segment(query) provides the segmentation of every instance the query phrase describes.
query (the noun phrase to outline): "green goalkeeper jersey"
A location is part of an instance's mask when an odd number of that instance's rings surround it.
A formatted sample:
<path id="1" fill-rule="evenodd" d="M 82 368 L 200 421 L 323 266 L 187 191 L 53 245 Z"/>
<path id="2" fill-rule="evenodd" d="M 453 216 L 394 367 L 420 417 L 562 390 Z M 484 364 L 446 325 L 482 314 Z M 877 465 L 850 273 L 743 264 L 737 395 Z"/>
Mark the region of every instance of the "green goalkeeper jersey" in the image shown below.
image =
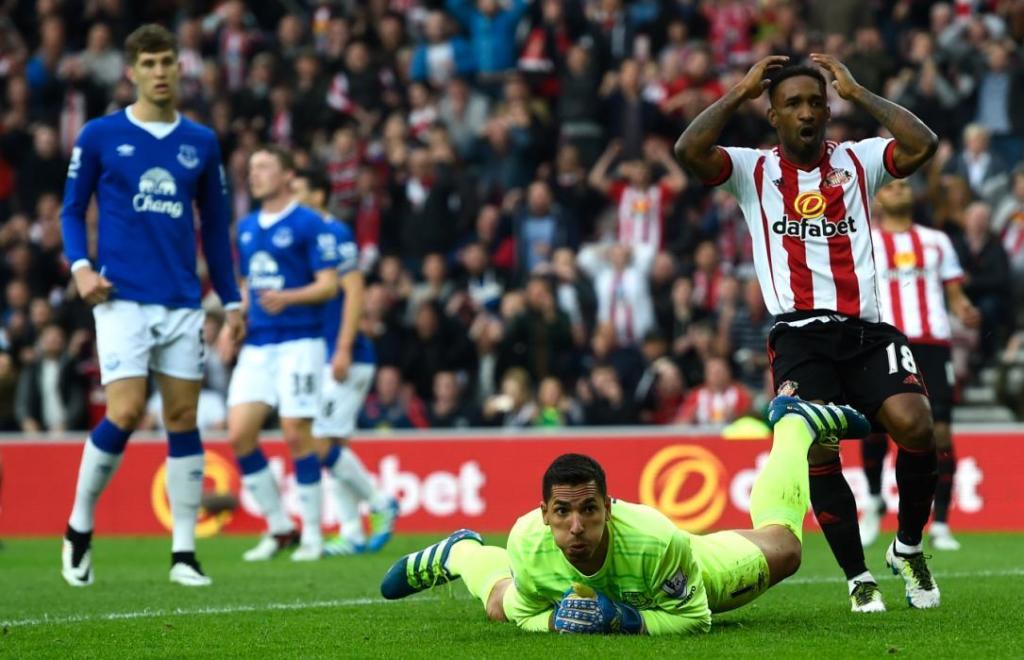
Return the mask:
<path id="1" fill-rule="evenodd" d="M 555 543 L 551 531 L 544 523 L 539 508 L 520 517 L 510 533 L 507 549 L 515 587 L 504 601 L 506 616 L 527 630 L 547 630 L 550 613 L 573 582 L 586 584 L 615 600 L 632 604 L 640 610 L 650 635 L 674 632 L 705 632 L 710 628 L 711 612 L 700 567 L 692 552 L 690 536 L 679 529 L 659 511 L 648 506 L 614 500 L 611 508 L 608 554 L 602 567 L 592 575 L 584 575 L 572 566 Z"/>

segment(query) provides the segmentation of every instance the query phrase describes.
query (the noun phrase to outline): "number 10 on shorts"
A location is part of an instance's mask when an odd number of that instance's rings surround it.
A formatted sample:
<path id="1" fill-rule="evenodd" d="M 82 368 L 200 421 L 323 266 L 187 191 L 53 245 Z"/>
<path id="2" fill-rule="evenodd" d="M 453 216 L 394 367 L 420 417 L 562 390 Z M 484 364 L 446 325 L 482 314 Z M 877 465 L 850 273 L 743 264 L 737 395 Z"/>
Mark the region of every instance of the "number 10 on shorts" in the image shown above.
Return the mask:
<path id="1" fill-rule="evenodd" d="M 885 350 L 887 355 L 889 368 L 888 374 L 896 374 L 902 365 L 903 370 L 912 374 L 916 374 L 917 370 L 916 363 L 912 351 L 908 345 L 903 345 L 899 346 L 899 361 L 897 355 L 897 346 L 894 342 L 887 345 Z"/>

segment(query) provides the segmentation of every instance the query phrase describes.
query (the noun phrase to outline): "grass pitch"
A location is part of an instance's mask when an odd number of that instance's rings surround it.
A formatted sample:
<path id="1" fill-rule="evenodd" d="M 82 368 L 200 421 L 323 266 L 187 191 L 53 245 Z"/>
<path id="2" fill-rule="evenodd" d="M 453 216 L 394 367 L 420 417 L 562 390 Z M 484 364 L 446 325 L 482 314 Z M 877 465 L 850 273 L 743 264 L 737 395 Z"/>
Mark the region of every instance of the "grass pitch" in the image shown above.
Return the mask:
<path id="1" fill-rule="evenodd" d="M 58 539 L 7 540 L 0 552 L 0 657 L 391 657 L 550 657 L 554 656 L 643 657 L 711 656 L 716 657 L 813 658 L 900 656 L 923 658 L 964 657 L 1024 657 L 1024 535 L 962 535 L 963 551 L 935 554 L 931 564 L 942 592 L 942 608 L 929 611 L 909 610 L 904 600 L 902 582 L 884 571 L 882 541 L 868 549 L 869 565 L 880 579 L 889 613 L 853 616 L 849 611 L 845 585 L 820 535 L 808 534 L 801 572 L 747 607 L 715 618 L 710 635 L 662 638 L 580 637 L 522 633 L 510 624 L 491 623 L 459 583 L 389 604 L 378 596 L 378 580 L 397 557 L 434 541 L 437 537 L 399 536 L 379 555 L 329 559 L 314 564 L 293 564 L 285 557 L 266 564 L 245 564 L 239 556 L 255 539 L 231 536 L 200 542 L 199 556 L 215 583 L 211 589 L 189 589 L 167 583 L 169 538 L 98 538 L 94 544 L 95 586 L 78 590 L 65 585 L 60 577 Z"/>

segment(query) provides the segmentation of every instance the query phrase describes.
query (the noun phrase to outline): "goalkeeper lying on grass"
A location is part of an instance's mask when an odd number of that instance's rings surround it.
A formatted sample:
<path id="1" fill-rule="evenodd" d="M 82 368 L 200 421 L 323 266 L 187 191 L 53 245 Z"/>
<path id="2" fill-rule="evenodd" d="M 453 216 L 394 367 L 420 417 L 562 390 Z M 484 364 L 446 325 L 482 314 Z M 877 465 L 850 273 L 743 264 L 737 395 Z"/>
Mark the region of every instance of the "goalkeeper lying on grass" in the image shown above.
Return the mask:
<path id="1" fill-rule="evenodd" d="M 797 570 L 801 560 L 802 525 L 809 499 L 807 451 L 813 442 L 837 448 L 839 438 L 864 437 L 871 426 L 860 413 L 845 406 L 809 404 L 794 397 L 779 396 L 769 406 L 769 420 L 774 426 L 774 441 L 768 460 L 753 486 L 750 505 L 753 529 L 693 535 L 680 530 L 656 508 L 609 499 L 603 469 L 591 458 L 576 454 L 561 455 L 549 466 L 543 478 L 543 501 L 539 509 L 522 516 L 511 530 L 506 549 L 484 545 L 479 533 L 461 529 L 439 543 L 402 558 L 388 571 L 381 585 L 382 596 L 392 600 L 462 577 L 472 595 L 481 600 L 490 619 L 514 622 L 525 630 L 576 633 L 662 634 L 709 631 L 712 613 L 727 611 L 744 605 Z"/>

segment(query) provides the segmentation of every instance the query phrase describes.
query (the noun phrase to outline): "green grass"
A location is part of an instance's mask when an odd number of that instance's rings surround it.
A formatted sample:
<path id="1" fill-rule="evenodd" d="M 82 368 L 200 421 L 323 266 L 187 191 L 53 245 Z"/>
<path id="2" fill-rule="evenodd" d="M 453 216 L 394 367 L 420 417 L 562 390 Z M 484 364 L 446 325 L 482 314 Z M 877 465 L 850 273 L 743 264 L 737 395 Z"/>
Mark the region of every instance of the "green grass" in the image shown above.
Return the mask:
<path id="1" fill-rule="evenodd" d="M 962 535 L 963 551 L 935 554 L 932 564 L 944 597 L 941 609 L 915 612 L 905 605 L 902 583 L 884 572 L 881 543 L 868 550 L 869 564 L 880 579 L 890 612 L 879 615 L 851 615 L 844 585 L 820 535 L 809 534 L 803 567 L 791 584 L 781 584 L 747 607 L 716 618 L 710 635 L 687 638 L 593 638 L 521 633 L 512 625 L 486 622 L 482 609 L 459 584 L 394 603 L 384 603 L 377 592 L 379 578 L 396 557 L 433 541 L 432 537 L 400 536 L 379 555 L 327 560 L 312 564 L 292 564 L 286 558 L 258 566 L 240 561 L 240 554 L 254 539 L 234 536 L 202 542 L 198 551 L 206 569 L 216 580 L 212 589 L 188 589 L 167 583 L 168 539 L 145 538 L 99 538 L 94 545 L 96 584 L 88 589 L 71 589 L 59 577 L 59 541 L 55 539 L 6 540 L 0 552 L 0 657 L 346 657 L 543 657 L 597 653 L 601 657 L 671 657 L 690 656 L 788 658 L 874 657 L 888 655 L 924 658 L 955 657 L 1024 657 L 1024 555 L 1021 535 Z"/>

